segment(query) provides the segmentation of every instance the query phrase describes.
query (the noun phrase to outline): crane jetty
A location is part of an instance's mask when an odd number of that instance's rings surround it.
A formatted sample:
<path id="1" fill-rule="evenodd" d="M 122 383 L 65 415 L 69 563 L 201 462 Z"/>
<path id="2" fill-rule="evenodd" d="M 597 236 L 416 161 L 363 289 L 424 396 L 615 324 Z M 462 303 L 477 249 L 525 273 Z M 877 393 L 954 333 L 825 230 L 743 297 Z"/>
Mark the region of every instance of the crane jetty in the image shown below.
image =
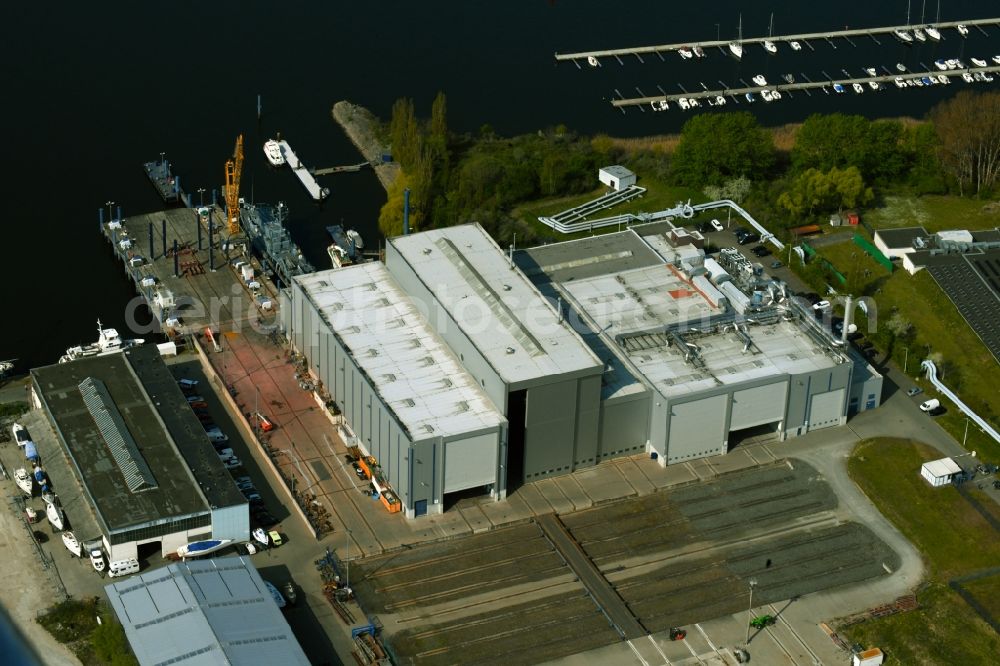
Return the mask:
<path id="1" fill-rule="evenodd" d="M 277 141 L 285 161 L 290 167 L 314 200 L 320 202 L 329 196 L 330 192 L 329 188 L 320 186 L 315 179 L 313 172 L 308 169 L 301 161 L 286 140 L 282 139 Z"/>

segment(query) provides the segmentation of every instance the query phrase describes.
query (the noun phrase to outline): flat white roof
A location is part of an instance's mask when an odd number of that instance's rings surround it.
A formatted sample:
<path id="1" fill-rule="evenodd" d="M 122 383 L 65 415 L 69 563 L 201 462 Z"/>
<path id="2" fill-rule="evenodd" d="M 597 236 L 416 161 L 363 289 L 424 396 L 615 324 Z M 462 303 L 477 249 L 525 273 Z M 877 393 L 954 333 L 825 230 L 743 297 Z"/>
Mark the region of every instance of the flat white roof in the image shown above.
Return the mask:
<path id="1" fill-rule="evenodd" d="M 565 320 L 560 322 L 555 303 L 549 303 L 517 267 L 510 264 L 506 255 L 478 224 L 468 224 L 397 237 L 389 241 L 479 350 L 508 384 L 586 370 L 601 371 L 602 363 Z"/>
<path id="2" fill-rule="evenodd" d="M 190 560 L 143 572 L 107 585 L 105 590 L 141 666 L 175 663 L 189 665 L 270 663 L 307 665 L 309 661 L 254 565 L 244 557 L 223 557 L 201 560 Z"/>
<path id="3" fill-rule="evenodd" d="M 933 477 L 938 478 L 949 476 L 960 473 L 964 470 L 951 458 L 944 458 L 938 460 L 927 462 L 922 465 Z"/>
<path id="4" fill-rule="evenodd" d="M 494 428 L 506 421 L 476 382 L 453 357 L 447 346 L 431 328 L 381 262 L 370 262 L 357 265 L 294 277 L 321 313 L 330 327 L 350 350 L 356 363 L 367 375 L 374 388 L 415 440 L 439 436 L 445 437 Z"/>
<path id="5" fill-rule="evenodd" d="M 644 334 L 674 324 L 686 322 L 697 328 L 700 322 L 721 313 L 671 267 L 663 264 L 565 282 L 560 286 L 572 296 L 576 306 L 585 311 L 611 341 L 617 336 L 636 336 L 635 342 L 617 346 L 639 372 L 665 396 L 682 396 L 718 387 L 778 375 L 805 373 L 835 366 L 835 358 L 796 325 L 787 321 L 750 326 L 744 331 L 754 344 L 745 352 L 746 340 L 730 326 L 728 332 L 684 333 L 685 341 L 695 346 L 700 363 L 685 360 L 685 354 L 669 336 L 662 333 Z"/>

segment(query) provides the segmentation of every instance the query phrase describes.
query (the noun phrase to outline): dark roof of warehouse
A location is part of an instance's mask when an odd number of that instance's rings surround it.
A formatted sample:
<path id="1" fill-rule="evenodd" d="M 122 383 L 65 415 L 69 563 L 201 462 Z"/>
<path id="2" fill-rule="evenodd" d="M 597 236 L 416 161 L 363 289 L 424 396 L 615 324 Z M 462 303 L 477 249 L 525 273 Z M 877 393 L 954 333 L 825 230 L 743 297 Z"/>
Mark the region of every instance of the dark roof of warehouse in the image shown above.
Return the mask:
<path id="1" fill-rule="evenodd" d="M 882 229 L 877 229 L 875 233 L 888 248 L 900 249 L 903 248 L 911 248 L 913 240 L 918 237 L 926 237 L 930 234 L 921 226 L 914 227 Z"/>
<path id="2" fill-rule="evenodd" d="M 155 521 L 208 513 L 212 506 L 227 506 L 246 502 L 238 492 L 173 378 L 152 344 L 123 352 L 39 368 L 31 370 L 35 385 L 105 530 L 117 531 Z M 106 434 L 122 427 L 122 438 L 135 444 L 118 448 L 104 436 L 85 401 L 79 385 L 89 379 L 98 380 L 110 397 L 111 424 L 106 420 L 101 426 Z M 147 479 L 129 489 L 130 455 L 140 468 L 148 469 Z M 124 458 L 122 448 L 130 451 Z"/>

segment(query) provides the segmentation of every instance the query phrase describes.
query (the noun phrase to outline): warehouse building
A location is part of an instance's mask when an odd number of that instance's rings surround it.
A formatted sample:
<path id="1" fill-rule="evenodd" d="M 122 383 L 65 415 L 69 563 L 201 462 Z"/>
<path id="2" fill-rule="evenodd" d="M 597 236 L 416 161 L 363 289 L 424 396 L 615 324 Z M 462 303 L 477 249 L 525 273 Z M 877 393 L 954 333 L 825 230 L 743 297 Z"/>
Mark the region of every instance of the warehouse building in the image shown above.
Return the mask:
<path id="1" fill-rule="evenodd" d="M 202 560 L 191 560 L 139 574 L 106 586 L 105 591 L 138 661 L 143 666 L 159 666 L 167 664 L 299 664 L 306 666 L 309 662 L 261 576 L 247 557 L 227 557 Z"/>
<path id="2" fill-rule="evenodd" d="M 817 320 L 812 309 L 793 302 L 785 288 L 735 249 L 706 258 L 703 235 L 663 222 L 623 231 L 506 254 L 476 223 L 397 237 L 387 242 L 384 265 L 374 263 L 295 278 L 285 316 L 285 330 L 338 403 L 363 448 L 380 460 L 411 517 L 444 502 L 446 493 L 482 487 L 499 500 L 519 484 L 566 473 L 618 456 L 648 453 L 664 464 L 723 454 L 750 438 L 784 439 L 844 423 L 851 414 L 879 406 L 882 377 L 831 333 L 828 321 Z"/>
<path id="3" fill-rule="evenodd" d="M 282 309 L 289 336 L 339 405 L 361 448 L 378 461 L 409 517 L 442 511 L 447 494 L 479 487 L 499 498 L 505 494 L 498 474 L 506 448 L 506 422 L 479 384 L 462 366 L 381 263 L 371 262 L 341 269 L 293 277 L 290 300 Z"/>
<path id="4" fill-rule="evenodd" d="M 152 344 L 112 354 L 87 358 L 31 370 L 33 405 L 42 411 L 55 437 L 36 442 L 56 489 L 80 487 L 88 507 L 64 506 L 71 528 L 88 524 L 87 516 L 96 517 L 96 534 L 78 530 L 77 538 L 88 545 L 100 541 L 111 561 L 143 557 L 155 551 L 164 556 L 192 540 L 210 537 L 246 541 L 249 537 L 249 513 L 246 499 L 239 493 L 166 365 Z M 48 464 L 54 456 L 67 461 L 66 465 Z M 56 469 L 66 470 L 63 477 L 56 477 Z"/>
<path id="5" fill-rule="evenodd" d="M 646 422 L 646 433 L 630 432 L 622 448 L 630 452 L 640 441 L 665 464 L 726 453 L 746 438 L 786 439 L 819 429 L 844 424 L 849 414 L 878 406 L 881 393 L 881 376 L 857 355 L 852 357 L 812 313 L 791 300 L 784 287 L 735 249 L 724 249 L 714 258 L 705 256 L 701 235 L 660 222 L 605 236 L 524 250 L 515 259 L 541 288 L 562 298 L 588 330 L 585 339 L 606 355 L 608 374 L 602 399 L 602 416 L 615 422 Z M 635 396 L 631 402 L 622 402 L 623 396 Z"/>
<path id="6" fill-rule="evenodd" d="M 503 457 L 509 467 L 498 477 L 503 486 L 568 472 L 599 460 L 600 388 L 603 364 L 564 318 L 556 303 L 547 300 L 478 224 L 471 224 L 397 237 L 386 243 L 386 266 L 466 369 L 508 420 L 508 450 Z"/>

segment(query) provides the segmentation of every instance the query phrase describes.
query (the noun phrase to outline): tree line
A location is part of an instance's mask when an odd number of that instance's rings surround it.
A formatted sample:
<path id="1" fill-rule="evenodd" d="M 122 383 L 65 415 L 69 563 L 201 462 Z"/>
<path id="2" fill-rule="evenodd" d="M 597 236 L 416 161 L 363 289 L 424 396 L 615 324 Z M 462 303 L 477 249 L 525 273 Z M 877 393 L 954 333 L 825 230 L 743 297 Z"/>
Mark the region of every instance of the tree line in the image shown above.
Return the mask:
<path id="1" fill-rule="evenodd" d="M 430 120 L 423 122 L 417 119 L 412 99 L 400 99 L 394 104 L 387 131 L 394 158 L 402 166 L 402 175 L 391 189 L 380 214 L 379 225 L 384 236 L 398 235 L 402 230 L 404 190 L 410 189 L 410 230 L 420 230 L 478 221 L 498 240 L 510 240 L 514 234 L 528 242 L 534 229 L 509 214 L 516 204 L 548 196 L 579 194 L 593 190 L 597 170 L 605 157 L 590 140 L 571 133 L 564 126 L 510 138 L 498 137 L 489 125 L 482 126 L 477 134 L 452 135 L 448 130 L 446 96 L 440 92 L 432 103 Z"/>
<path id="2" fill-rule="evenodd" d="M 965 196 L 985 196 L 996 190 L 1000 173 L 1000 93 L 964 91 L 934 108 L 925 121 L 873 120 L 839 113 L 810 115 L 797 129 L 790 150 L 778 151 L 772 132 L 760 126 L 755 116 L 747 111 L 696 115 L 685 123 L 673 151 L 634 147 L 604 136 L 580 137 L 562 126 L 509 138 L 500 137 L 486 124 L 475 134 L 456 134 L 448 131 L 446 95 L 439 93 L 433 102 L 429 120 L 419 120 L 412 99 L 396 100 L 386 132 L 402 172 L 380 214 L 380 229 L 388 237 L 402 232 L 403 189 L 411 190 L 410 225 L 414 231 L 478 220 L 496 239 L 507 242 L 514 234 L 530 243 L 536 228 L 510 215 L 516 205 L 546 197 L 576 195 L 594 191 L 598 167 L 622 162 L 641 175 L 672 185 L 696 187 L 712 198 L 734 198 L 780 227 L 816 221 L 834 211 L 863 206 L 888 187 L 917 195 L 953 193 Z"/>

